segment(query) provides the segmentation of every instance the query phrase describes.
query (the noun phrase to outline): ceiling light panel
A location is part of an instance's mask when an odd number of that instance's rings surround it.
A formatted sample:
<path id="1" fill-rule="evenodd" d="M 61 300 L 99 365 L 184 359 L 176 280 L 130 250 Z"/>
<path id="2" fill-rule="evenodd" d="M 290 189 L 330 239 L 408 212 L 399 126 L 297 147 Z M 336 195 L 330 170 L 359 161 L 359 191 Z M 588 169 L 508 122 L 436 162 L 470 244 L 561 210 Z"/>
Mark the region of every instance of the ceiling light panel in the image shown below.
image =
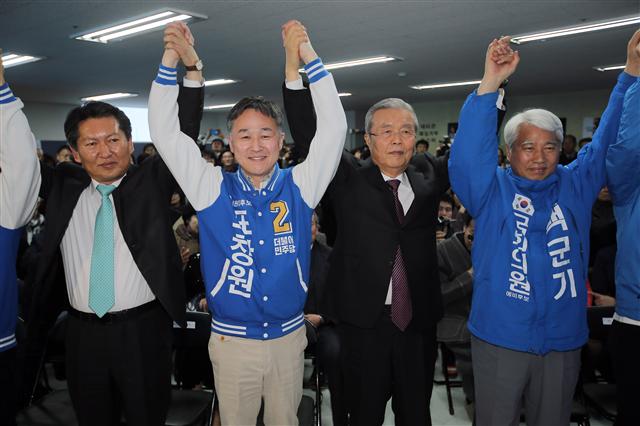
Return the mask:
<path id="1" fill-rule="evenodd" d="M 598 71 L 603 72 L 615 70 L 620 70 L 625 68 L 625 65 L 623 64 L 621 65 L 617 65 L 599 66 L 593 67 L 593 69 Z"/>
<path id="2" fill-rule="evenodd" d="M 377 56 L 373 57 L 365 58 L 343 61 L 330 63 L 328 64 L 324 64 L 324 68 L 327 70 L 333 70 L 343 68 L 351 67 L 374 64 L 382 63 L 386 63 L 398 61 L 402 60 L 401 58 L 389 56 Z M 300 68 L 299 72 L 304 72 L 304 68 Z"/>
<path id="3" fill-rule="evenodd" d="M 44 59 L 43 57 L 38 57 L 29 55 L 25 55 L 13 53 L 6 53 L 2 55 L 2 60 L 4 68 L 10 68 L 16 66 L 38 61 Z"/>
<path id="4" fill-rule="evenodd" d="M 553 30 L 549 30 L 531 34 L 512 37 L 510 42 L 517 44 L 523 44 L 529 42 L 554 38 L 590 32 L 604 30 L 626 26 L 640 24 L 640 15 L 618 18 L 600 22 L 576 26 L 569 27 Z"/>
<path id="5" fill-rule="evenodd" d="M 131 93 L 117 92 L 119 93 L 114 93 L 101 95 L 97 95 L 81 98 L 82 102 L 97 101 L 103 101 L 108 100 L 135 97 L 139 95 L 136 93 Z"/>
<path id="6" fill-rule="evenodd" d="M 185 12 L 174 9 L 167 9 L 128 19 L 119 23 L 72 35 L 71 38 L 83 41 L 88 41 L 102 43 L 117 41 L 156 30 L 162 29 L 169 23 L 178 21 L 187 22 L 193 22 L 207 19 L 207 16 L 189 12 Z"/>
<path id="7" fill-rule="evenodd" d="M 230 104 L 226 104 L 216 105 L 206 106 L 202 109 L 207 110 L 226 109 L 232 108 L 235 104 L 236 103 L 234 103 Z"/>
<path id="8" fill-rule="evenodd" d="M 415 85 L 410 87 L 417 90 L 423 90 L 443 88 L 463 86 L 480 84 L 481 80 L 472 80 L 470 81 L 452 82 L 444 83 L 440 83 L 421 85 Z"/>

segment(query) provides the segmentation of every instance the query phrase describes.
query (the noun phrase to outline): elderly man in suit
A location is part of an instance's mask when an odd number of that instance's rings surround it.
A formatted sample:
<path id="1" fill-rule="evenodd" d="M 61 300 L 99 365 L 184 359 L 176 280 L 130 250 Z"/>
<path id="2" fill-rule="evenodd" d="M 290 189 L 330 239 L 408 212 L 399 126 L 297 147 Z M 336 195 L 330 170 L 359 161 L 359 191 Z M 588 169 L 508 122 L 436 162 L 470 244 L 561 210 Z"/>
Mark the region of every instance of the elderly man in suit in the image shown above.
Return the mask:
<path id="1" fill-rule="evenodd" d="M 400 99 L 383 99 L 370 108 L 365 117 L 365 140 L 371 151 L 371 158 L 361 163 L 346 151 L 323 200 L 323 210 L 333 212 L 336 229 L 328 281 L 328 301 L 332 316 L 339 321 L 340 342 L 350 422 L 355 425 L 383 424 L 386 402 L 391 396 L 396 425 L 430 424 L 429 402 L 431 394 L 436 347 L 436 325 L 443 313 L 436 254 L 435 229 L 439 196 L 449 187 L 445 156 L 428 164 L 428 170 L 420 171 L 409 164 L 413 155 L 418 121 L 412 107 Z M 313 135 L 313 109 L 307 92 L 299 79 L 294 61 L 288 61 L 284 91 L 285 106 L 290 127 L 299 151 L 304 152 Z"/>
<path id="2" fill-rule="evenodd" d="M 34 283 L 34 298 L 28 325 L 26 385 L 33 383 L 48 329 L 66 304 L 69 312 L 66 341 L 66 366 L 70 394 L 80 425 L 118 425 L 123 411 L 128 424 L 145 425 L 163 425 L 170 398 L 171 375 L 172 321 L 183 322 L 185 301 L 180 258 L 172 230 L 169 202 L 177 185 L 158 155 L 137 166 L 129 164 L 133 146 L 130 121 L 120 109 L 106 103 L 92 102 L 71 110 L 65 122 L 65 133 L 74 158 L 82 167 L 67 162 L 52 170 L 44 168 L 41 195 L 48 201 L 46 238 Z M 197 135 L 202 108 L 203 92 L 200 88 L 184 88 L 181 112 L 191 135 Z M 202 73 L 197 71 L 187 75 L 187 79 L 199 81 Z M 16 124 L 26 128 L 24 121 Z"/>

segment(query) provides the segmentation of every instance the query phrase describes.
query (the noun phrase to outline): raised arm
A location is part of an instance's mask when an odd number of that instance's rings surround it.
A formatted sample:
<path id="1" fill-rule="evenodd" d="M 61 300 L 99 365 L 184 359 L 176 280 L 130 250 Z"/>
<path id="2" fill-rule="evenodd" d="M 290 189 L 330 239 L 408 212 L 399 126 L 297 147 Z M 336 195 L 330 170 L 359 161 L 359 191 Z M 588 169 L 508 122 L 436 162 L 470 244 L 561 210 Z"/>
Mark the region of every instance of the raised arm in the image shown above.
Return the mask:
<path id="1" fill-rule="evenodd" d="M 23 104 L 21 100 L 15 97 L 4 78 L 4 70 L 1 57 L 0 60 L 0 226 L 6 229 L 16 229 L 26 224 L 29 220 L 37 201 L 38 193 L 41 182 L 40 168 L 37 156 L 35 139 L 31 131 L 27 120 L 22 111 Z"/>
<path id="2" fill-rule="evenodd" d="M 164 36 L 165 48 L 157 78 L 152 84 L 149 100 L 149 126 L 152 140 L 158 152 L 195 209 L 199 211 L 211 205 L 219 196 L 222 177 L 221 168 L 210 165 L 202 158 L 200 151 L 191 138 L 180 130 L 176 100 L 178 96 L 177 75 L 176 67 L 180 59 L 186 66 L 192 66 L 199 60 L 192 43 L 192 37 L 185 25 L 176 23 L 168 25 Z M 187 72 L 186 79 L 193 81 L 202 81 L 202 72 L 197 70 Z"/>
<path id="3" fill-rule="evenodd" d="M 289 127 L 294 143 L 294 147 L 297 158 L 307 158 L 311 142 L 316 131 L 316 120 L 310 91 L 304 86 L 298 70 L 300 66 L 299 42 L 296 38 L 301 36 L 300 32 L 288 31 L 290 26 L 297 21 L 291 21 L 284 25 L 282 33 L 286 56 L 285 71 L 285 81 L 283 85 L 283 101 Z"/>
<path id="4" fill-rule="evenodd" d="M 295 167 L 292 172 L 294 181 L 298 186 L 307 205 L 313 208 L 317 205 L 336 172 L 344 145 L 347 128 L 346 118 L 331 74 L 327 72 L 310 43 L 304 27 L 298 21 L 291 21 L 283 27 L 285 43 L 285 49 L 294 50 L 293 46 L 298 46 L 299 57 L 305 64 L 305 69 L 309 78 L 310 86 L 314 109 L 316 113 L 316 130 L 309 149 L 309 153 L 306 160 Z"/>
<path id="5" fill-rule="evenodd" d="M 497 127 L 498 119 L 496 105 L 499 96 L 498 89 L 503 81 L 515 72 L 520 59 L 518 52 L 514 52 L 509 46 L 510 37 L 504 37 L 499 40 L 493 40 L 487 49 L 484 75 L 480 85 L 467 99 L 461 110 L 458 131 L 450 152 L 449 167 L 449 175 L 452 188 L 472 215 L 477 217 L 489 191 L 495 183 L 497 164 L 497 150 L 498 146 Z"/>
<path id="6" fill-rule="evenodd" d="M 569 168 L 574 172 L 573 178 L 576 186 L 581 188 L 588 202 L 594 202 L 599 191 L 606 182 L 606 160 L 608 149 L 616 140 L 620 126 L 620 122 L 625 94 L 631 85 L 635 82 L 640 74 L 640 60 L 635 49 L 640 41 L 640 30 L 632 36 L 627 46 L 627 61 L 624 71 L 619 75 L 617 83 L 612 91 L 606 108 L 601 117 L 599 126 L 594 134 L 592 142 L 582 149 L 578 154 L 577 160 L 570 164 Z M 638 170 L 628 171 L 631 175 L 636 175 Z M 635 126 L 639 125 L 636 117 Z"/>
<path id="7" fill-rule="evenodd" d="M 616 205 L 624 205 L 633 199 L 632 196 L 640 191 L 640 132 L 640 79 L 636 77 L 636 82 L 630 87 L 625 96 L 619 128 L 616 142 L 609 147 L 606 160 L 607 178 L 608 186 Z M 625 70 L 627 74 L 638 77 L 640 73 L 640 29 L 634 35 L 630 41 L 628 47 L 627 64 Z"/>

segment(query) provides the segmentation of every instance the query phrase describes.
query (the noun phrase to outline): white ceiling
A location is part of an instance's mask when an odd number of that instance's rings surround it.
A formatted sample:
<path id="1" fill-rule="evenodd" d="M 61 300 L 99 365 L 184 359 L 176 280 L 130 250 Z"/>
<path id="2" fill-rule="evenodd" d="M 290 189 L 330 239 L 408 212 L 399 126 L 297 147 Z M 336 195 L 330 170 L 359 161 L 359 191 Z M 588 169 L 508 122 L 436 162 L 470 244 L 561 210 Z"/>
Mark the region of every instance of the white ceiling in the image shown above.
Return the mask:
<path id="1" fill-rule="evenodd" d="M 73 40 L 70 35 L 168 6 L 209 16 L 207 20 L 192 25 L 198 52 L 205 65 L 205 77 L 209 79 L 225 77 L 242 80 L 240 84 L 207 88 L 206 104 L 232 103 L 244 96 L 259 94 L 279 101 L 284 59 L 279 27 L 292 17 L 301 20 L 308 29 L 314 46 L 325 62 L 384 54 L 402 57 L 404 61 L 333 71 L 339 90 L 351 92 L 353 96 L 342 99 L 346 109 L 365 109 L 375 101 L 388 96 L 401 97 L 411 102 L 450 99 L 468 92 L 469 87 L 419 92 L 407 87 L 414 84 L 480 79 L 486 45 L 494 37 L 506 34 L 519 34 L 640 13 L 640 0 L 580 1 L 315 1 L 17 1 L 0 0 L 0 45 L 4 50 L 46 57 L 46 60 L 8 69 L 5 73 L 15 92 L 26 101 L 78 104 L 81 97 L 117 91 L 138 92 L 140 97 L 119 101 L 118 105 L 139 106 L 146 104 L 148 90 L 162 53 L 161 30 L 105 45 Z M 624 62 L 627 40 L 636 28 L 623 28 L 528 44 L 520 47 L 522 63 L 510 86 L 510 93 L 525 94 L 610 88 L 615 78 L 616 72 L 600 73 L 592 70 L 593 66 Z"/>

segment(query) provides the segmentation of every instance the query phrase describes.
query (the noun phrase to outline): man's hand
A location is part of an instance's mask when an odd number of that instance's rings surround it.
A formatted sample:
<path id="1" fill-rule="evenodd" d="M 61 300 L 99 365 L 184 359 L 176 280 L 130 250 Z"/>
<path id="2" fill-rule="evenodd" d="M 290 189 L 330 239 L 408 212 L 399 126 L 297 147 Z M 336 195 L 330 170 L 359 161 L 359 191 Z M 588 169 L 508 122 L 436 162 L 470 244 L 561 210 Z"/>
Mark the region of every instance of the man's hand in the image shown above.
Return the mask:
<path id="1" fill-rule="evenodd" d="M 162 63 L 166 66 L 175 68 L 179 60 L 186 66 L 193 66 L 199 59 L 194 47 L 194 38 L 187 25 L 182 22 L 175 22 L 167 25 L 165 29 L 163 38 L 165 50 Z M 199 71 L 187 71 L 186 78 L 193 80 L 202 80 L 202 73 Z"/>
<path id="2" fill-rule="evenodd" d="M 509 44 L 511 37 L 506 35 L 498 40 L 494 39 L 490 44 L 487 50 L 485 61 L 485 68 L 483 78 L 477 92 L 480 95 L 497 91 L 501 84 L 505 80 L 515 72 L 520 60 L 519 53 L 512 50 Z"/>
<path id="3" fill-rule="evenodd" d="M 190 249 L 184 246 L 180 248 L 180 255 L 183 266 L 184 268 L 188 262 L 191 255 Z"/>
<path id="4" fill-rule="evenodd" d="M 0 49 L 0 86 L 4 85 L 5 81 L 4 76 L 4 68 L 2 58 L 2 49 Z"/>
<path id="5" fill-rule="evenodd" d="M 323 322 L 323 320 L 322 316 L 315 314 L 306 314 L 305 313 L 304 318 L 312 324 L 316 329 L 320 327 L 320 326 Z"/>
<path id="6" fill-rule="evenodd" d="M 306 64 L 314 60 L 318 57 L 310 42 L 306 29 L 299 21 L 293 20 L 286 22 L 282 27 L 282 33 L 283 43 L 286 53 L 286 60 L 285 77 L 287 81 L 293 81 L 299 78 L 298 69 L 301 60 Z"/>
<path id="7" fill-rule="evenodd" d="M 629 74 L 636 77 L 640 77 L 640 29 L 634 33 L 629 42 L 627 48 L 627 58 L 626 65 L 624 71 Z"/>
<path id="8" fill-rule="evenodd" d="M 615 298 L 607 295 L 605 295 L 598 293 L 592 291 L 591 293 L 593 297 L 593 304 L 596 306 L 615 306 Z"/>

